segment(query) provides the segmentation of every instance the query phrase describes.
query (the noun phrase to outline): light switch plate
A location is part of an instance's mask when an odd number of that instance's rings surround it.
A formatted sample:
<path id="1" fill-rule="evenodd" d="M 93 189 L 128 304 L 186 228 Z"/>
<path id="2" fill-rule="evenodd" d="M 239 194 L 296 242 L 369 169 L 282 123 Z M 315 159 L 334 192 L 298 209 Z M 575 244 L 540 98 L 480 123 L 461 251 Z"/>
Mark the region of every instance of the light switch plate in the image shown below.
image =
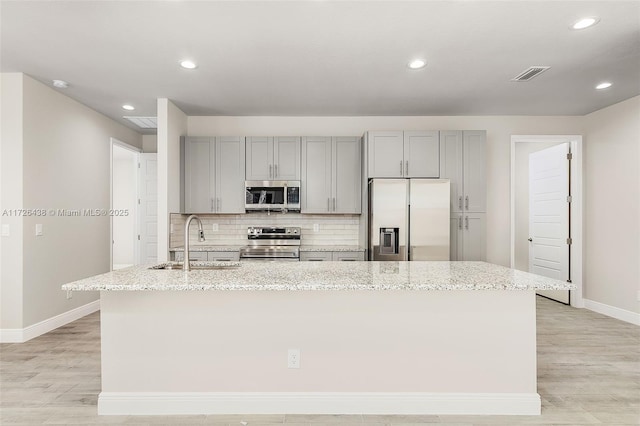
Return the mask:
<path id="1" fill-rule="evenodd" d="M 43 234 L 43 228 L 42 224 L 36 224 L 35 227 L 35 235 L 38 236 L 42 236 Z"/>
<path id="2" fill-rule="evenodd" d="M 2 228 L 1 235 L 4 236 L 10 236 L 10 225 L 8 224 L 2 224 Z"/>

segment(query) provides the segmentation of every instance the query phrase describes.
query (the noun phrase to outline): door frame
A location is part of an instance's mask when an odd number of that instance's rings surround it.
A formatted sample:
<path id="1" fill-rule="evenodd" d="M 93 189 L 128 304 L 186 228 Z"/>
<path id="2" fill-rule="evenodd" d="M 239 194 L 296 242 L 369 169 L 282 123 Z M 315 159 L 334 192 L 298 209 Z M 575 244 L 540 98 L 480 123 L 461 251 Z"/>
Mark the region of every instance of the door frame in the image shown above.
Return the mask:
<path id="1" fill-rule="evenodd" d="M 136 156 L 136 162 L 139 162 L 139 155 L 142 151 L 142 150 L 134 146 L 112 137 L 110 139 L 110 153 L 109 157 L 110 167 L 110 180 L 109 178 L 110 195 L 109 208 L 113 211 L 113 148 L 116 146 L 133 152 Z M 109 270 L 113 272 L 113 215 L 109 215 L 110 231 L 109 246 L 110 259 Z M 136 203 L 134 206 L 134 212 L 131 212 L 135 219 L 134 230 L 134 235 L 139 233 L 139 216 L 138 218 L 139 210 Z M 137 238 L 134 237 L 134 252 L 136 261 L 137 261 L 139 249 Z M 136 172 L 135 177 L 136 198 L 139 196 L 138 179 L 137 173 Z"/>
<path id="2" fill-rule="evenodd" d="M 572 158 L 570 176 L 571 182 L 570 187 L 572 200 L 570 217 L 572 242 L 570 263 L 571 279 L 576 286 L 576 290 L 572 290 L 570 301 L 572 307 L 584 308 L 583 285 L 583 216 L 584 204 L 583 181 L 583 144 L 582 135 L 511 135 L 510 183 L 510 267 L 515 268 L 515 165 L 516 143 L 531 143 L 566 142 L 570 143 Z"/>

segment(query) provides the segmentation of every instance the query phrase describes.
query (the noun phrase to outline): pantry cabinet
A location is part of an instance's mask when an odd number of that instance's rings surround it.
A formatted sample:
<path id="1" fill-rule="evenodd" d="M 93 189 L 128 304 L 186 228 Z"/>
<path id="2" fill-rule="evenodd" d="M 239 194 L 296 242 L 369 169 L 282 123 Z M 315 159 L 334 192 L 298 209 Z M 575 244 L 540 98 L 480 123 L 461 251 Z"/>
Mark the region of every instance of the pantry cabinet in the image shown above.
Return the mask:
<path id="1" fill-rule="evenodd" d="M 451 237 L 450 248 L 450 260 L 483 261 L 486 259 L 486 213 L 457 213 L 452 215 L 450 233 Z"/>
<path id="2" fill-rule="evenodd" d="M 300 180 L 301 169 L 300 160 L 300 137 L 246 137 L 246 180 Z"/>
<path id="3" fill-rule="evenodd" d="M 243 137 L 185 137 L 182 141 L 182 166 L 181 170 L 182 180 L 182 195 L 181 204 L 183 213 L 244 213 L 245 142 Z"/>
<path id="4" fill-rule="evenodd" d="M 367 133 L 368 149 L 368 178 L 438 178 L 440 174 L 440 160 L 439 156 L 440 144 L 438 131 L 390 131 L 386 132 L 371 132 Z"/>
<path id="5" fill-rule="evenodd" d="M 302 137 L 302 144 L 301 213 L 361 214 L 361 139 L 357 137 Z"/>

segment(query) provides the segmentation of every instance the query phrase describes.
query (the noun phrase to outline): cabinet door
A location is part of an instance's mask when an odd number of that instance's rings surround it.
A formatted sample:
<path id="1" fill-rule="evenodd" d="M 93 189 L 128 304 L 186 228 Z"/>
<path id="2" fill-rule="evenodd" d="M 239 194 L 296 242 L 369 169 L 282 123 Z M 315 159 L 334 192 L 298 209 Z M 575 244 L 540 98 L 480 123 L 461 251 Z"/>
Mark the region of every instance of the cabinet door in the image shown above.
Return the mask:
<path id="1" fill-rule="evenodd" d="M 405 163 L 404 172 L 405 177 L 414 178 L 436 178 L 440 177 L 440 157 L 439 152 L 440 150 L 439 131 L 404 131 L 404 159 Z"/>
<path id="2" fill-rule="evenodd" d="M 451 216 L 450 221 L 450 260 L 453 261 L 462 260 L 462 255 L 461 251 L 462 247 L 463 229 L 463 219 L 462 214 L 456 214 Z"/>
<path id="3" fill-rule="evenodd" d="M 301 252 L 300 255 L 300 261 L 331 261 L 332 259 L 332 252 L 327 252 L 329 251 L 324 252 L 320 251 L 322 252 Z"/>
<path id="4" fill-rule="evenodd" d="M 332 191 L 332 137 L 304 137 L 302 140 L 302 148 L 301 213 L 329 213 L 333 207 L 331 203 Z"/>
<path id="5" fill-rule="evenodd" d="M 276 137 L 273 144 L 274 162 L 274 180 L 300 180 L 301 172 L 300 137 Z"/>
<path id="6" fill-rule="evenodd" d="M 239 261 L 239 252 L 231 252 L 226 251 L 222 252 L 206 252 L 208 253 L 207 258 L 208 261 Z"/>
<path id="7" fill-rule="evenodd" d="M 216 162 L 215 179 L 216 183 L 215 200 L 215 211 L 218 213 L 245 213 L 244 179 L 245 175 L 245 142 L 243 137 L 216 137 Z"/>
<path id="8" fill-rule="evenodd" d="M 451 195 L 450 200 L 450 212 L 461 212 L 463 208 L 463 152 L 462 131 L 440 131 L 440 178 L 450 180 Z"/>
<path id="9" fill-rule="evenodd" d="M 364 252 L 333 252 L 332 256 L 332 260 L 335 261 L 364 261 Z"/>
<path id="10" fill-rule="evenodd" d="M 471 261 L 484 261 L 486 257 L 486 226 L 485 213 L 464 213 L 462 256 L 462 260 Z"/>
<path id="11" fill-rule="evenodd" d="M 470 212 L 486 212 L 486 131 L 464 131 L 463 134 L 464 181 L 463 185 L 464 191 L 464 210 Z"/>
<path id="12" fill-rule="evenodd" d="M 358 137 L 333 137 L 332 194 L 332 211 L 335 213 L 345 213 L 361 214 L 361 139 Z"/>
<path id="13" fill-rule="evenodd" d="M 273 137 L 246 137 L 246 180 L 273 180 Z"/>
<path id="14" fill-rule="evenodd" d="M 404 173 L 404 157 L 403 150 L 404 144 L 402 131 L 393 131 L 389 132 L 368 132 L 368 178 L 376 178 L 403 177 Z"/>
<path id="15" fill-rule="evenodd" d="M 202 213 L 213 212 L 214 185 L 214 174 L 215 154 L 214 143 L 213 139 L 205 137 L 189 137 L 185 139 L 183 164 L 184 170 L 184 213 Z"/>

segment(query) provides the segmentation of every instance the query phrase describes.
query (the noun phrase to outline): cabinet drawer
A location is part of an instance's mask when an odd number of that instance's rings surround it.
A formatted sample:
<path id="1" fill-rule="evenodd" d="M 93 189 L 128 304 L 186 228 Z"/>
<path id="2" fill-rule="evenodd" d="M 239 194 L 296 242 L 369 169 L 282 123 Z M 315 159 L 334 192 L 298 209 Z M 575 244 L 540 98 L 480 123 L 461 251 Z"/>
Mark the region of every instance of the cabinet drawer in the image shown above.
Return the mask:
<path id="1" fill-rule="evenodd" d="M 208 259 L 207 252 L 197 251 L 190 251 L 190 260 L 193 261 L 207 261 Z M 182 252 L 175 252 L 175 261 L 183 261 L 184 259 L 184 253 Z"/>
<path id="2" fill-rule="evenodd" d="M 208 260 L 211 261 L 239 261 L 239 252 L 230 252 L 226 251 L 224 252 L 208 252 Z"/>
<path id="3" fill-rule="evenodd" d="M 332 255 L 332 260 L 335 261 L 364 261 L 364 252 L 333 252 Z"/>
<path id="4" fill-rule="evenodd" d="M 331 261 L 332 259 L 332 252 L 301 252 L 300 255 L 300 260 L 303 261 Z"/>

